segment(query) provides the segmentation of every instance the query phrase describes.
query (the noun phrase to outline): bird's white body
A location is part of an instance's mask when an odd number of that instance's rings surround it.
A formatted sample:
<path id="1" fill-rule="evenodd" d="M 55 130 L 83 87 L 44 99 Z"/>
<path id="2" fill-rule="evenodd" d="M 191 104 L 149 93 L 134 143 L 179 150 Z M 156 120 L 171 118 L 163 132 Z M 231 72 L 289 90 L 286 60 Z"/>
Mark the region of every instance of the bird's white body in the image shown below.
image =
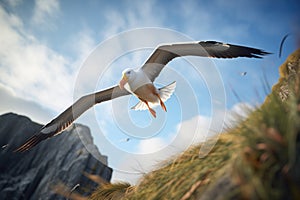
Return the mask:
<path id="1" fill-rule="evenodd" d="M 132 109 L 137 110 L 144 110 L 149 109 L 149 110 L 154 117 L 156 117 L 156 113 L 152 108 L 158 105 L 162 105 L 161 106 L 166 112 L 166 107 L 163 103 L 170 97 L 174 91 L 176 86 L 175 82 L 159 90 L 155 87 L 153 83 L 150 79 L 149 77 L 142 68 L 140 68 L 136 70 L 132 69 L 127 69 L 123 71 L 123 76 L 121 81 L 120 82 L 120 87 L 125 89 L 137 97 L 141 100 L 138 104 L 133 107 L 132 108 Z"/>

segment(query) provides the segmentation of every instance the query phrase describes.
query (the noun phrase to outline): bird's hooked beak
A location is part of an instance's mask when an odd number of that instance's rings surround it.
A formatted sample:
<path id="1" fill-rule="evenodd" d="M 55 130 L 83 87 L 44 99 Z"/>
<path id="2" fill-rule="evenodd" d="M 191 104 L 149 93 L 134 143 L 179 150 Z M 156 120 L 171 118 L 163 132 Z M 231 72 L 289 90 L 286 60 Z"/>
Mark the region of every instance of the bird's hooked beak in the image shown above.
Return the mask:
<path id="1" fill-rule="evenodd" d="M 122 77 L 122 78 L 119 83 L 119 87 L 123 90 L 124 89 L 124 85 L 128 82 L 128 78 L 124 73 Z"/>

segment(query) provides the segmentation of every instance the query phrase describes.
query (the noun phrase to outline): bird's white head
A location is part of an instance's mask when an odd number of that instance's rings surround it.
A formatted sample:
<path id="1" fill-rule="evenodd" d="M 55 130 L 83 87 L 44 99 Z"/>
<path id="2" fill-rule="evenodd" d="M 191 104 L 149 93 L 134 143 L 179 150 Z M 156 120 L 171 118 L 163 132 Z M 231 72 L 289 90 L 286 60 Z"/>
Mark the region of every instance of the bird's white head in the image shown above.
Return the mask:
<path id="1" fill-rule="evenodd" d="M 122 78 L 119 83 L 119 87 L 122 89 L 124 89 L 124 85 L 127 83 L 132 81 L 132 79 L 133 81 L 136 75 L 135 71 L 132 69 L 125 69 L 122 73 Z"/>

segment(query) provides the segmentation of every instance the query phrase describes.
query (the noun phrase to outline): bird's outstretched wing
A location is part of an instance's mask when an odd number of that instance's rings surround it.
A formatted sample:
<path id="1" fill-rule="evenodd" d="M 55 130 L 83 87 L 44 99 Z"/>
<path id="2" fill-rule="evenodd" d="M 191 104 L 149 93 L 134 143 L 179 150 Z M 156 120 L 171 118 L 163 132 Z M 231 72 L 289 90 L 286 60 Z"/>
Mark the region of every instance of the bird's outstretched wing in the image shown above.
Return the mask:
<path id="1" fill-rule="evenodd" d="M 130 94 L 130 93 L 125 90 L 121 90 L 118 85 L 114 87 L 95 93 L 87 95 L 82 97 L 78 100 L 71 106 L 58 116 L 46 125 L 42 127 L 40 131 L 27 140 L 25 143 L 15 150 L 15 152 L 23 152 L 33 147 L 42 141 L 48 138 L 56 135 L 60 133 L 73 123 L 73 121 L 79 117 L 83 113 L 90 108 L 96 104 L 99 103 Z"/>
<path id="2" fill-rule="evenodd" d="M 155 50 L 142 67 L 142 69 L 153 82 L 165 65 L 174 58 L 184 56 L 196 56 L 222 58 L 232 58 L 239 57 L 260 58 L 265 55 L 269 54 L 269 53 L 259 49 L 223 43 L 212 41 L 200 41 L 202 42 L 180 43 L 160 46 Z M 71 106 L 45 126 L 36 134 L 30 138 L 21 146 L 14 151 L 18 152 L 22 152 L 27 150 L 38 144 L 41 141 L 58 134 L 67 128 L 77 118 L 84 112 L 94 105 L 98 103 L 122 96 L 131 94 L 125 90 L 122 90 L 117 86 L 110 88 L 93 94 L 87 95 L 82 97 Z"/>
<path id="3" fill-rule="evenodd" d="M 258 58 L 262 58 L 263 55 L 271 54 L 267 52 L 259 49 L 249 47 L 230 44 L 223 43 L 214 41 L 199 41 L 201 42 L 179 43 L 172 44 L 166 45 L 162 45 L 157 47 L 142 67 L 143 71 L 147 74 L 151 81 L 154 81 L 161 71 L 166 64 L 176 57 L 189 56 L 214 57 L 212 58 L 235 58 L 239 57 Z"/>

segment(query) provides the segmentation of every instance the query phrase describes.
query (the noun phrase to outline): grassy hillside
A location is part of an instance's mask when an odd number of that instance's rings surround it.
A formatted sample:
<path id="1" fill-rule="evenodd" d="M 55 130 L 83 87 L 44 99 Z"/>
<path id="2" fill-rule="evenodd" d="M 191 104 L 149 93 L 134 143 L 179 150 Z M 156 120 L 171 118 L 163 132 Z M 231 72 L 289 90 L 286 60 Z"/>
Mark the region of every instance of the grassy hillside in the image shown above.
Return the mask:
<path id="1" fill-rule="evenodd" d="M 289 56 L 285 63 L 280 66 L 280 80 L 272 89 L 272 93 L 266 99 L 263 105 L 250 114 L 248 118 L 233 129 L 222 135 L 212 151 L 204 158 L 199 158 L 198 154 L 201 144 L 191 147 L 183 153 L 169 160 L 160 168 L 144 176 L 137 186 L 131 186 L 127 183 L 107 184 L 100 186 L 89 199 L 116 199 L 137 200 L 144 199 L 151 200 L 170 199 L 175 200 L 198 199 L 300 199 L 300 120 L 300 97 L 299 93 L 300 79 L 300 49 Z"/>

